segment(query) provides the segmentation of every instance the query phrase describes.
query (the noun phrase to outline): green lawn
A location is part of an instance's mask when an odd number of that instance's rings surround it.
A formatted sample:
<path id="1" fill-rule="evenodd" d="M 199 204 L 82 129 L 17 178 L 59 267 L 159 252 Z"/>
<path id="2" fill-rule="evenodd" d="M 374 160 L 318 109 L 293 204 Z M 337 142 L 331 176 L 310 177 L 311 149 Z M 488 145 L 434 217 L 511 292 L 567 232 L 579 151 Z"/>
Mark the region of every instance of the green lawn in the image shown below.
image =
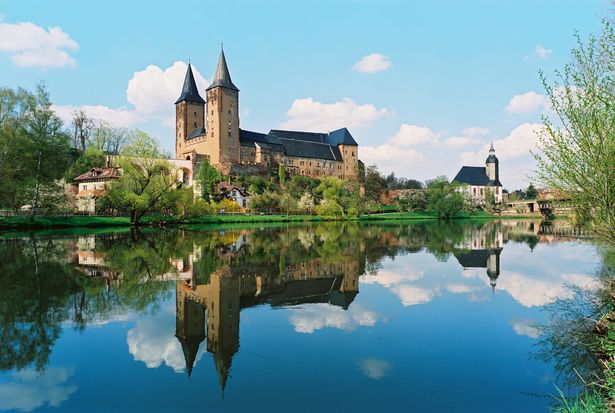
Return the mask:
<path id="1" fill-rule="evenodd" d="M 42 216 L 31 219 L 27 215 L 18 217 L 0 217 L 0 229 L 6 230 L 27 228 L 40 229 L 86 227 L 97 227 L 130 226 L 128 217 L 101 217 L 79 216 Z M 221 215 L 212 215 L 183 219 L 174 218 L 146 217 L 142 220 L 142 225 L 155 224 L 169 225 L 182 224 L 207 224 L 230 223 L 256 223 L 279 222 L 313 222 L 342 220 L 341 218 L 325 217 L 313 215 L 272 215 L 225 214 Z M 360 221 L 395 220 L 436 219 L 435 215 L 428 212 L 392 212 L 390 213 L 382 213 L 343 218 L 343 220 Z M 454 218 L 463 219 L 493 219 L 493 215 L 481 211 L 471 214 L 460 214 Z"/>

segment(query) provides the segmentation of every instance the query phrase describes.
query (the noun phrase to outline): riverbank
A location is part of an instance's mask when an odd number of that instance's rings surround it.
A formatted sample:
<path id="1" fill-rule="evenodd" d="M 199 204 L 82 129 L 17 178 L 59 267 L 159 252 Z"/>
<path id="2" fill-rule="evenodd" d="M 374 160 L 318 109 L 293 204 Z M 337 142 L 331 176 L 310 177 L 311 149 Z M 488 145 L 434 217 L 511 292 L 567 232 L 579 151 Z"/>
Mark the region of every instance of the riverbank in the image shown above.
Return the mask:
<path id="1" fill-rule="evenodd" d="M 412 220 L 437 219 L 435 214 L 427 212 L 395 212 L 364 215 L 356 217 L 330 217 L 314 215 L 272 215 L 232 214 L 210 215 L 186 218 L 166 217 L 144 217 L 139 226 L 156 226 L 194 224 L 250 223 L 299 222 L 348 221 Z M 0 230 L 42 229 L 92 227 L 126 227 L 131 225 L 128 217 L 76 216 L 42 216 L 32 219 L 28 216 L 19 216 L 17 217 L 0 217 Z M 473 213 L 461 213 L 455 216 L 454 219 L 495 219 L 499 217 L 481 211 Z"/>

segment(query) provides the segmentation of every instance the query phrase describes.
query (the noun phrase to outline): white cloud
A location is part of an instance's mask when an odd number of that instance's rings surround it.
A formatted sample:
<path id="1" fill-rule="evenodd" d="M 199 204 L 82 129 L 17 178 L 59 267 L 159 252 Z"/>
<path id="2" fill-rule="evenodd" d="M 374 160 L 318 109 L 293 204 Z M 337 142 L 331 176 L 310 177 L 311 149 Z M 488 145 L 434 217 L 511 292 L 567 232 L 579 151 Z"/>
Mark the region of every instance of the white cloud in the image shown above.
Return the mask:
<path id="1" fill-rule="evenodd" d="M 429 302 L 437 295 L 437 291 L 410 285 L 401 284 L 391 288 L 392 292 L 399 297 L 403 306 L 409 306 L 421 304 L 425 304 Z"/>
<path id="2" fill-rule="evenodd" d="M 76 392 L 78 387 L 67 383 L 67 381 L 74 375 L 74 370 L 61 367 L 48 367 L 44 373 L 40 373 L 32 369 L 27 369 L 16 372 L 10 374 L 12 381 L 0 383 L 0 410 L 18 410 L 27 412 L 44 406 L 59 407 L 62 403 L 68 399 L 70 395 Z"/>
<path id="3" fill-rule="evenodd" d="M 423 277 L 423 272 L 404 268 L 405 269 L 393 270 L 395 271 L 383 269 L 376 274 L 366 274 L 361 279 L 361 284 L 378 284 L 388 288 L 388 287 L 405 282 L 410 282 L 418 280 Z"/>
<path id="4" fill-rule="evenodd" d="M 129 80 L 126 92 L 127 101 L 134 106 L 136 112 L 140 114 L 149 115 L 174 113 L 175 109 L 173 104 L 179 96 L 187 69 L 187 63 L 180 61 L 176 61 L 170 67 L 163 69 L 155 65 L 150 65 L 141 71 L 134 72 L 133 77 Z M 192 66 L 194 76 L 200 93 L 203 94 L 208 84 L 207 80 L 202 76 L 194 66 Z"/>
<path id="5" fill-rule="evenodd" d="M 448 146 L 455 147 L 466 146 L 474 144 L 478 144 L 482 142 L 481 140 L 476 139 L 466 136 L 453 136 L 455 137 L 451 137 L 444 140 L 444 144 Z"/>
<path id="6" fill-rule="evenodd" d="M 164 69 L 151 64 L 141 71 L 134 72 L 132 77 L 128 82 L 126 93 L 127 102 L 133 106 L 114 108 L 102 105 L 54 105 L 53 109 L 64 122 L 70 122 L 74 110 L 81 109 L 94 119 L 103 120 L 116 127 L 134 127 L 141 123 L 151 121 L 160 122 L 165 128 L 173 128 L 175 124 L 175 112 L 174 103 L 180 94 L 188 64 L 181 61 L 176 61 L 170 66 Z M 199 91 L 203 93 L 208 82 L 193 65 L 192 68 Z"/>
<path id="7" fill-rule="evenodd" d="M 465 136 L 472 137 L 481 136 L 485 136 L 489 134 L 491 132 L 488 128 L 476 126 L 474 127 L 469 127 L 462 130 L 462 135 Z"/>
<path id="8" fill-rule="evenodd" d="M 497 155 L 500 161 L 514 159 L 523 156 L 530 156 L 530 149 L 534 149 L 538 143 L 538 133 L 543 126 L 541 124 L 529 123 L 523 123 L 511 131 L 509 135 L 501 139 L 496 139 L 492 141 Z M 482 164 L 488 153 L 490 147 L 490 143 L 486 143 L 478 151 L 472 152 L 465 152 L 461 154 L 461 160 L 466 164 Z"/>
<path id="9" fill-rule="evenodd" d="M 80 107 L 71 105 L 53 105 L 52 110 L 67 124 L 71 123 L 73 111 L 80 109 L 85 111 L 89 117 L 107 122 L 111 125 L 117 127 L 125 127 L 130 128 L 142 121 L 142 118 L 130 109 L 124 108 L 113 109 L 102 105 L 85 105 Z"/>
<path id="10" fill-rule="evenodd" d="M 290 323 L 294 326 L 296 332 L 310 334 L 317 330 L 325 328 L 335 328 L 347 331 L 352 331 L 359 326 L 374 326 L 379 319 L 382 319 L 382 316 L 374 312 L 368 310 L 355 303 L 346 310 L 338 307 L 322 303 L 324 304 L 314 304 L 299 308 L 291 309 L 292 314 L 289 318 Z"/>
<path id="11" fill-rule="evenodd" d="M 366 377 L 376 380 L 379 380 L 387 376 L 389 371 L 391 370 L 391 366 L 389 361 L 372 358 L 367 358 L 359 361 L 358 365 L 360 369 Z"/>
<path id="12" fill-rule="evenodd" d="M 544 60 L 548 58 L 551 54 L 552 53 L 552 49 L 548 49 L 546 48 L 541 45 L 537 45 L 532 53 L 529 54 L 525 56 L 523 60 L 526 61 L 534 57 L 536 57 L 539 59 Z"/>
<path id="13" fill-rule="evenodd" d="M 362 57 L 362 59 L 354 65 L 352 69 L 357 72 L 364 73 L 374 73 L 386 70 L 390 67 L 391 61 L 385 56 L 381 54 L 377 53 L 373 53 Z"/>
<path id="14" fill-rule="evenodd" d="M 548 99 L 543 95 L 533 91 L 529 91 L 525 93 L 513 96 L 505 109 L 508 114 L 521 114 L 534 112 L 546 108 L 548 104 Z"/>
<path id="15" fill-rule="evenodd" d="M 466 285 L 460 284 L 451 284 L 446 287 L 447 291 L 448 291 L 454 294 L 462 294 L 469 293 L 473 291 L 473 288 Z"/>
<path id="16" fill-rule="evenodd" d="M 423 155 L 415 149 L 409 148 L 401 148 L 386 142 L 385 144 L 376 147 L 370 146 L 365 146 L 360 148 L 360 159 L 368 165 L 373 164 L 381 165 L 384 163 L 389 163 L 389 166 L 394 167 L 389 162 L 398 163 L 402 163 L 415 162 L 424 160 Z"/>
<path id="17" fill-rule="evenodd" d="M 20 67 L 40 67 L 47 68 L 54 67 L 73 66 L 77 63 L 74 58 L 69 55 L 66 50 L 77 50 L 79 47 L 78 43 L 59 27 L 52 27 L 47 30 L 31 22 L 9 23 L 0 22 L 0 50 L 8 53 L 11 60 Z"/>
<path id="18" fill-rule="evenodd" d="M 345 98 L 337 102 L 331 103 L 324 103 L 317 101 L 312 98 L 304 98 L 302 99 L 296 99 L 286 113 L 289 118 L 286 122 L 281 123 L 279 127 L 283 129 L 311 131 L 318 132 L 325 132 L 337 129 L 342 127 L 346 127 L 353 130 L 370 127 L 378 120 L 384 117 L 392 116 L 393 112 L 385 108 L 377 108 L 371 104 L 358 104 L 351 99 Z"/>
<path id="19" fill-rule="evenodd" d="M 513 329 L 517 335 L 526 336 L 535 339 L 539 338 L 541 334 L 539 328 L 533 325 L 535 322 L 528 320 L 517 320 L 510 323 Z"/>
<path id="20" fill-rule="evenodd" d="M 432 143 L 437 142 L 438 134 L 426 127 L 408 124 L 402 124 L 399 130 L 389 141 L 390 144 L 401 146 L 411 146 L 428 143 Z"/>
<path id="21" fill-rule="evenodd" d="M 185 360 L 180 342 L 174 335 L 175 329 L 175 310 L 174 306 L 160 312 L 156 317 L 148 317 L 137 320 L 135 327 L 127 332 L 127 342 L 130 354 L 134 357 L 135 360 L 142 361 L 149 368 L 157 368 L 163 364 L 171 368 L 176 372 L 182 372 L 186 369 Z M 205 351 L 205 345 L 201 345 L 196 356 L 195 365 L 198 363 Z"/>

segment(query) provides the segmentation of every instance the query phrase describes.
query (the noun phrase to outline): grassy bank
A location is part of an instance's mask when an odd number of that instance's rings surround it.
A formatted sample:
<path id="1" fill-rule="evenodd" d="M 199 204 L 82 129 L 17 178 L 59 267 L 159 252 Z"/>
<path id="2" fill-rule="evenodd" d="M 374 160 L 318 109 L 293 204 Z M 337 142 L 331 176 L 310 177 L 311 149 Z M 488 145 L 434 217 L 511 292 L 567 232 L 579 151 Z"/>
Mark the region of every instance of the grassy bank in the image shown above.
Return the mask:
<path id="1" fill-rule="evenodd" d="M 314 222 L 343 220 L 348 221 L 410 220 L 423 219 L 437 219 L 433 213 L 425 212 L 393 212 L 364 215 L 357 217 L 326 217 L 314 215 L 259 215 L 241 214 L 211 215 L 181 219 L 173 217 L 146 217 L 142 220 L 141 225 L 162 225 L 195 224 L 246 223 L 291 222 Z M 5 230 L 32 229 L 73 228 L 84 227 L 123 227 L 130 226 L 129 218 L 125 217 L 67 216 L 42 216 L 32 219 L 26 215 L 16 217 L 0 217 L 0 229 Z M 482 211 L 474 213 L 464 213 L 456 215 L 455 219 L 494 219 L 494 216 Z"/>

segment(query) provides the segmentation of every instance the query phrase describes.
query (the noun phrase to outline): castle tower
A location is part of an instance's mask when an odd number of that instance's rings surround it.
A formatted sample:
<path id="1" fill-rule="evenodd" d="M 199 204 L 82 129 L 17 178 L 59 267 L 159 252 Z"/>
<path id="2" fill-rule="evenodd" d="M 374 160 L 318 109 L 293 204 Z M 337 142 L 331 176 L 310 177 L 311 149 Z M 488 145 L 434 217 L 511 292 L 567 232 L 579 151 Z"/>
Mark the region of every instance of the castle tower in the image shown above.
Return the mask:
<path id="1" fill-rule="evenodd" d="M 223 49 L 221 49 L 218 65 L 212 83 L 206 90 L 207 104 L 206 124 L 207 134 L 206 140 L 210 141 L 209 162 L 224 173 L 228 173 L 232 164 L 239 163 L 240 159 L 239 128 L 239 90 L 233 83 L 228 68 Z"/>
<path id="2" fill-rule="evenodd" d="M 495 156 L 495 152 L 492 141 L 489 152 L 489 155 L 486 161 L 486 174 L 490 181 L 494 182 L 499 182 L 499 159 Z"/>
<path id="3" fill-rule="evenodd" d="M 198 92 L 191 66 L 189 63 L 180 97 L 175 103 L 176 107 L 176 159 L 182 159 L 182 153 L 186 144 L 186 138 L 194 131 L 200 129 L 203 134 L 205 126 L 204 121 L 205 102 Z"/>

